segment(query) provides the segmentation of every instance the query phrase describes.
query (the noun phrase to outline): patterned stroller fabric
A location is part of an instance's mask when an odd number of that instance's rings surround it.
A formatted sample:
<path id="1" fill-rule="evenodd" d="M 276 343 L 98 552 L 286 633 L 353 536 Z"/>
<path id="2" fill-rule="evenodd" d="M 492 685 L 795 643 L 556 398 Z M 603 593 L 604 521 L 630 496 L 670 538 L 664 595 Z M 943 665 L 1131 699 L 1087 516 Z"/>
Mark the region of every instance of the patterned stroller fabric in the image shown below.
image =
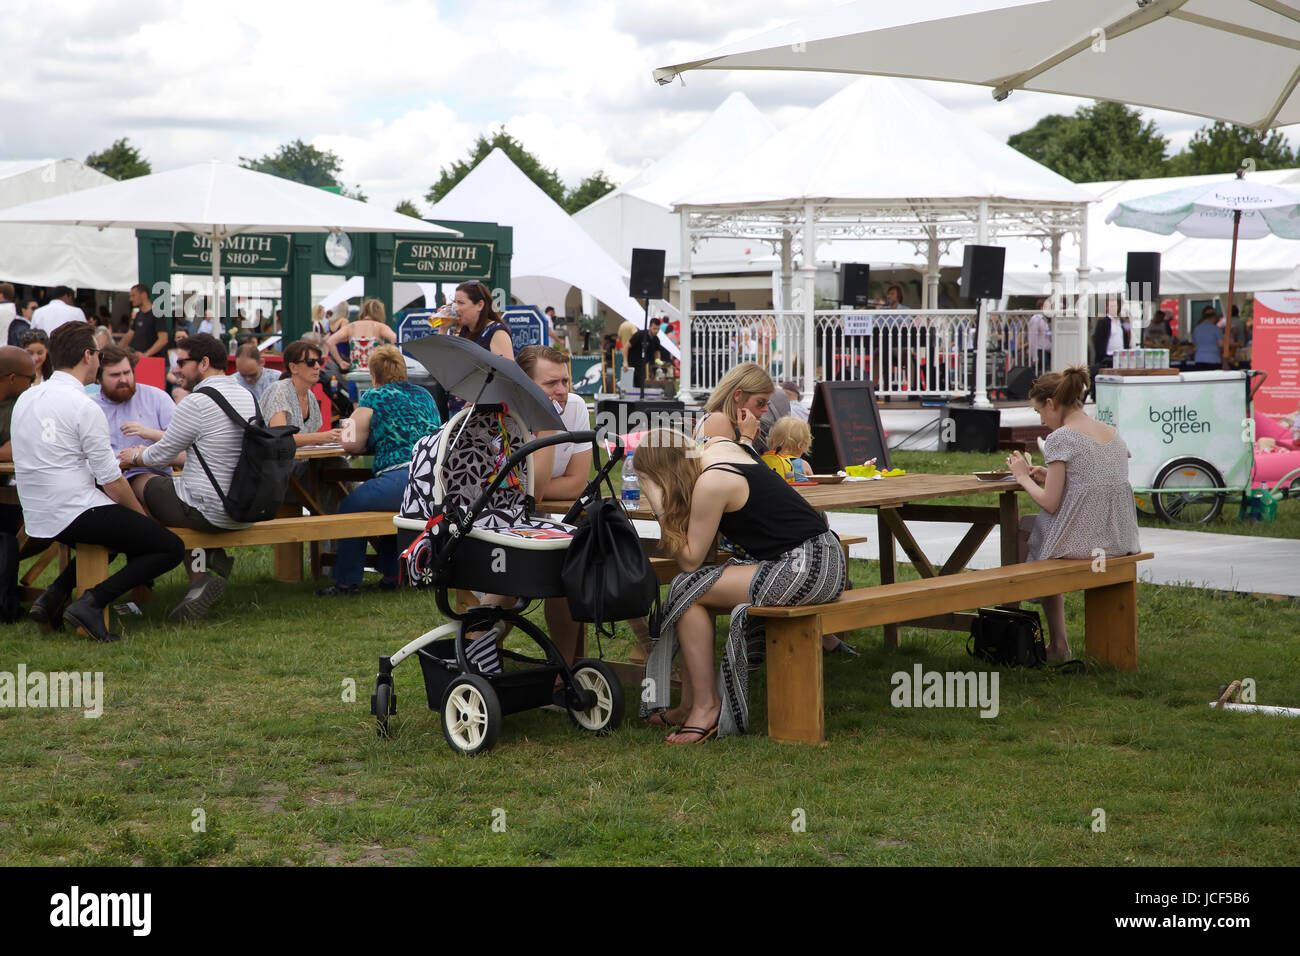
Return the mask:
<path id="1" fill-rule="evenodd" d="M 414 447 L 409 479 L 400 513 L 403 518 L 427 519 L 444 511 L 444 503 L 449 502 L 460 512 L 467 512 L 495 474 L 500 461 L 529 440 L 515 417 L 488 408 L 470 407 L 459 412 L 437 431 L 419 440 Z M 525 523 L 528 516 L 525 491 L 530 463 L 526 460 L 497 491 L 489 505 L 475 522 L 475 527 L 506 528 Z M 454 445 L 447 450 L 441 476 L 436 468 L 442 441 L 453 441 Z"/>
<path id="2" fill-rule="evenodd" d="M 441 518 L 449 509 L 455 514 L 467 514 L 508 456 L 528 442 L 529 435 L 516 417 L 490 406 L 464 408 L 437 431 L 419 440 L 414 446 L 410 474 L 398 520 L 399 528 L 424 529 L 402 555 L 406 580 L 418 586 L 432 584 L 432 561 L 442 526 Z M 498 488 L 484 510 L 475 517 L 469 537 L 502 546 L 532 550 L 563 550 L 570 544 L 574 527 L 530 514 L 528 458 Z M 443 442 L 453 443 L 443 450 Z"/>

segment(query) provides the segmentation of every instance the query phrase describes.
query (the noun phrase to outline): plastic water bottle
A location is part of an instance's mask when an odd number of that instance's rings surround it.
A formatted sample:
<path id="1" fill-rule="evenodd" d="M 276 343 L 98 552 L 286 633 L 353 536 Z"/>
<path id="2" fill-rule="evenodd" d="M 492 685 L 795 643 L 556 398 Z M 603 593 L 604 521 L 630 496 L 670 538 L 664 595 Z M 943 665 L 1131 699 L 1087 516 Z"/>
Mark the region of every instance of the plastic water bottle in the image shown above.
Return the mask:
<path id="1" fill-rule="evenodd" d="M 640 495 L 639 480 L 633 466 L 633 455 L 630 451 L 625 457 L 622 468 L 621 500 L 625 509 L 634 510 L 639 507 Z"/>

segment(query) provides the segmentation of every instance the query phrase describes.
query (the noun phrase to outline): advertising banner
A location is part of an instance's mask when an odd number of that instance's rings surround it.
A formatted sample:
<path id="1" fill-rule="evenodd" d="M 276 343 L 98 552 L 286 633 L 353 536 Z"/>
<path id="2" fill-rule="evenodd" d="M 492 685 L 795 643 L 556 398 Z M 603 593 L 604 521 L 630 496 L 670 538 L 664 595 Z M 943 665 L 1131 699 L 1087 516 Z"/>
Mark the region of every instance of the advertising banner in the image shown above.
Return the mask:
<path id="1" fill-rule="evenodd" d="M 1254 304 L 1252 342 L 1252 368 L 1267 372 L 1268 376 L 1254 399 L 1255 411 L 1274 416 L 1295 412 L 1300 404 L 1300 292 L 1256 293 Z"/>

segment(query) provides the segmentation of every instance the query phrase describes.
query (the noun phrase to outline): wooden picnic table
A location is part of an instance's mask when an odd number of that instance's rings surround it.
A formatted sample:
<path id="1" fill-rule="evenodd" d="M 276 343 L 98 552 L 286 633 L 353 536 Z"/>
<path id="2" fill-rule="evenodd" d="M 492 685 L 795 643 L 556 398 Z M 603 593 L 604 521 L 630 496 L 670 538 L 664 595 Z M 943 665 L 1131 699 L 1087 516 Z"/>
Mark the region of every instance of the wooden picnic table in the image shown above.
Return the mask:
<path id="1" fill-rule="evenodd" d="M 1018 528 L 1020 515 L 1018 494 L 1024 490 L 1013 480 L 990 482 L 968 475 L 918 473 L 863 481 L 847 480 L 839 484 L 791 485 L 818 512 L 863 508 L 877 511 L 878 555 L 882 585 L 897 581 L 895 540 L 923 578 L 962 571 L 993 528 L 1000 528 L 1001 564 L 1005 566 L 1019 562 Z M 956 548 L 942 565 L 931 560 L 920 548 L 907 526 L 908 521 L 952 522 L 971 525 Z M 998 493 L 998 505 L 928 504 L 935 499 L 988 494 Z M 968 623 L 948 614 L 925 622 L 927 626 L 963 629 Z M 545 501 L 538 504 L 538 511 L 563 514 L 573 502 Z M 885 645 L 897 648 L 900 624 L 884 624 Z M 656 516 L 645 507 L 627 513 L 631 518 L 654 521 Z"/>

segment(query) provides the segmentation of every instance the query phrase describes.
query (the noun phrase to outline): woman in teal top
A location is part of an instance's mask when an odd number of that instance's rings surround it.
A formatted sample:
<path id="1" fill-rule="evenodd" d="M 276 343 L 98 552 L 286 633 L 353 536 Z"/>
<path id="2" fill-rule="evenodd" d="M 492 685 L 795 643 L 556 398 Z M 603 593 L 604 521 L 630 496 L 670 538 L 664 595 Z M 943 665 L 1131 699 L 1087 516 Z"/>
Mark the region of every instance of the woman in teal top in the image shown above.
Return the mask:
<path id="1" fill-rule="evenodd" d="M 414 442 L 440 427 L 440 416 L 429 392 L 406 381 L 406 365 L 398 348 L 386 344 L 372 351 L 368 368 L 376 386 L 363 393 L 358 406 L 342 431 L 342 447 L 350 454 L 372 453 L 374 477 L 351 492 L 340 505 L 340 513 L 399 510 L 409 477 L 409 468 Z M 316 592 L 320 596 L 358 594 L 363 576 L 366 538 L 340 539 L 334 570 L 335 583 Z M 397 586 L 397 556 L 395 536 L 376 539 L 377 567 L 383 576 L 377 587 L 391 589 Z"/>

